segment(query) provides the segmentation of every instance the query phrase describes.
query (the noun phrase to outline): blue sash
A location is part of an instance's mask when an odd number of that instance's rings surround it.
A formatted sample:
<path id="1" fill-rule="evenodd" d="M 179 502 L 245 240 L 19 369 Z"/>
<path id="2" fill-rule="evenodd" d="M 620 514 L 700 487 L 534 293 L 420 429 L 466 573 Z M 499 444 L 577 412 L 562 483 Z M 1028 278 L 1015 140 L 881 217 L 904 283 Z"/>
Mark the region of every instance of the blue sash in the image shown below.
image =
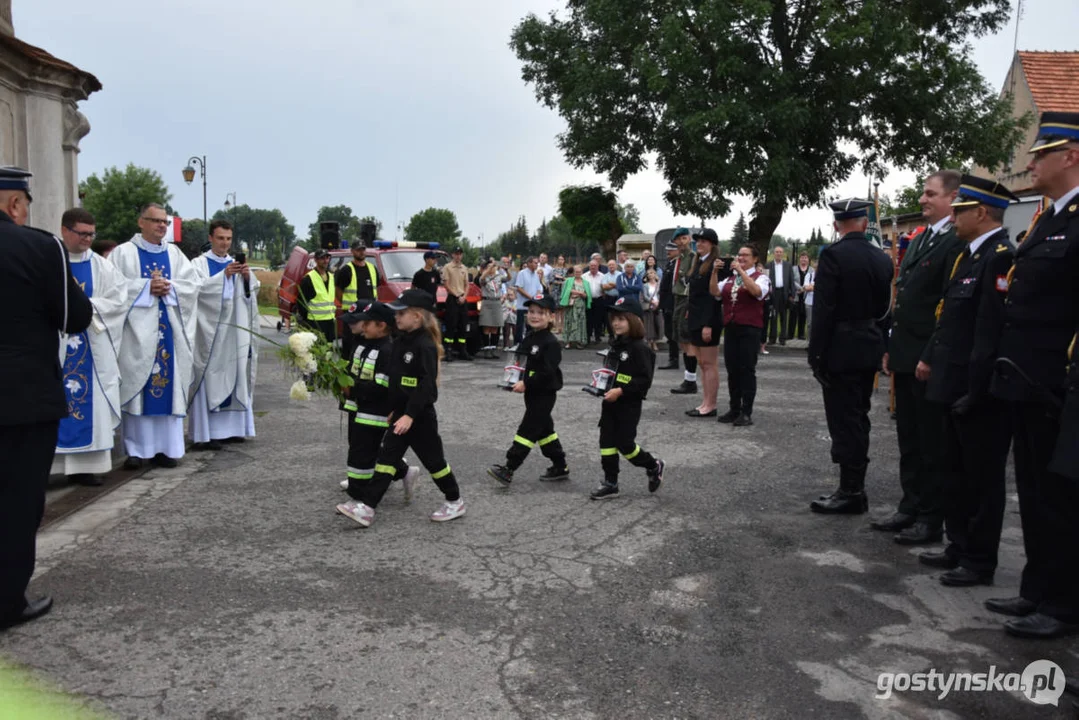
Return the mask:
<path id="1" fill-rule="evenodd" d="M 89 344 L 88 333 L 84 332 L 67 336 L 66 341 L 67 350 L 63 368 L 63 381 L 69 415 L 61 420 L 58 433 L 57 448 L 76 449 L 90 446 L 93 441 L 93 394 L 94 372 L 93 359 Z M 71 274 L 88 297 L 93 296 L 92 262 L 70 263 Z"/>
<path id="2" fill-rule="evenodd" d="M 143 416 L 169 416 L 173 414 L 173 391 L 171 385 L 174 378 L 174 354 L 173 335 L 166 304 L 163 298 L 159 298 L 157 311 L 159 319 L 157 351 L 149 379 L 143 390 Z M 172 276 L 168 252 L 158 253 L 151 253 L 139 248 L 139 260 L 143 278 L 150 278 L 154 271 L 158 271 L 161 278 L 168 279 Z"/>
<path id="3" fill-rule="evenodd" d="M 206 256 L 210 278 L 224 270 L 227 266 L 233 262 L 232 257 L 222 260 L 211 253 Z M 231 406 L 233 397 L 231 393 L 218 407 L 223 409 Z"/>

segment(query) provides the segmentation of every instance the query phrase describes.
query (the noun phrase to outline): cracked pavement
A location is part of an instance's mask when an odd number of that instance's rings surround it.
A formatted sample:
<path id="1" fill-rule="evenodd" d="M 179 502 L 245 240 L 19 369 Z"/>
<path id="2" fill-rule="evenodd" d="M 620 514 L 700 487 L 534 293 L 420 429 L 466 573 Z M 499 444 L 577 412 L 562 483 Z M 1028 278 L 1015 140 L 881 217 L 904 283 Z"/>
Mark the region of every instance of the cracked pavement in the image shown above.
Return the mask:
<path id="1" fill-rule="evenodd" d="M 539 483 L 546 461 L 535 451 L 506 490 L 485 475 L 485 467 L 502 460 L 523 410 L 523 399 L 498 390 L 502 362 L 453 363 L 444 367 L 438 410 L 448 459 L 460 479 L 469 514 L 449 524 L 427 521 L 441 497 L 425 472 L 412 505 L 403 505 L 399 486 L 392 487 L 367 531 L 336 513 L 346 449 L 343 417 L 328 400 L 288 401 L 289 378 L 267 351 L 256 395 L 258 438 L 215 453 L 191 453 L 177 470 L 153 470 L 42 532 L 40 569 L 31 590 L 53 594 L 58 602 L 49 617 L 0 635 L 0 655 L 109 718 L 565 718 L 868 717 L 873 718 L 1072 717 L 1070 697 L 1057 706 L 1036 706 L 1019 693 L 902 693 L 876 700 L 880 672 L 1021 671 L 1031 660 L 1049 659 L 1076 675 L 1079 659 L 1071 641 L 1036 643 L 1007 637 L 982 600 L 1015 593 L 1023 552 L 1013 485 L 995 588 L 944 589 L 911 551 L 868 529 L 865 517 L 820 517 L 808 512 L 808 501 L 835 486 L 820 395 L 797 349 L 761 357 L 755 427 L 737 429 L 683 416 L 696 401 L 668 394 L 682 374 L 658 370 L 637 441 L 668 462 L 664 486 L 649 496 L 644 472 L 622 462 L 621 498 L 590 503 L 586 495 L 599 478 L 597 401 L 578 389 L 599 361 L 592 352 L 566 351 L 555 424 L 569 455 L 572 480 L 558 484 Z M 873 513 L 883 513 L 898 501 L 897 450 L 884 387 L 875 396 L 868 489 Z"/>

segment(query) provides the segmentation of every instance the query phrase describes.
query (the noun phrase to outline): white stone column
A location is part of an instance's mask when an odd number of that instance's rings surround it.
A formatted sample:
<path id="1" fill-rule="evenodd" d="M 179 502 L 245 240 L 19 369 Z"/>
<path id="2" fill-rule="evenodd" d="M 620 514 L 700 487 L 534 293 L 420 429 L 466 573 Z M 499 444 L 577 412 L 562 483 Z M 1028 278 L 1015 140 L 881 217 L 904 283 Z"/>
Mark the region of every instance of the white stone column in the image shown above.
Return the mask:
<path id="1" fill-rule="evenodd" d="M 56 97 L 32 92 L 26 95 L 26 125 L 29 168 L 33 174 L 31 189 L 33 199 L 27 224 L 58 235 L 61 216 L 68 206 L 68 202 L 65 190 L 68 184 L 65 155 L 61 148 L 64 135 L 64 112 L 63 101 Z"/>

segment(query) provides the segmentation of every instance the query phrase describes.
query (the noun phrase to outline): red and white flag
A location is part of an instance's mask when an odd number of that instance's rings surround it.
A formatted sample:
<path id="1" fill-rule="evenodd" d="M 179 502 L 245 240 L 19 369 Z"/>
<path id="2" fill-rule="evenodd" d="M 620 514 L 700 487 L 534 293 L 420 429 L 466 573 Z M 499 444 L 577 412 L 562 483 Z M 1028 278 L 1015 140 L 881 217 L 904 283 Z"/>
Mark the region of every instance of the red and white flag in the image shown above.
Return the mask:
<path id="1" fill-rule="evenodd" d="M 169 223 L 165 237 L 165 240 L 178 244 L 182 242 L 182 218 L 178 216 L 167 215 L 168 224 Z"/>

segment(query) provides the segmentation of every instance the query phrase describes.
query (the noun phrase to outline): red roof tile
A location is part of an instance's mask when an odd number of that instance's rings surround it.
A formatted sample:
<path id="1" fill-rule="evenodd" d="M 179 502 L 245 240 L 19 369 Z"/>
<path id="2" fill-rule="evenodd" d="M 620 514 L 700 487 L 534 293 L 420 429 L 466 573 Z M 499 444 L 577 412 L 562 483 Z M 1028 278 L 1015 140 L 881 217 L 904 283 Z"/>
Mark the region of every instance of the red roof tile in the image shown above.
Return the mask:
<path id="1" fill-rule="evenodd" d="M 1019 55 L 1026 80 L 1032 94 L 1038 112 L 1053 111 L 1079 112 L 1079 52 L 1045 52 L 1019 51 Z"/>

